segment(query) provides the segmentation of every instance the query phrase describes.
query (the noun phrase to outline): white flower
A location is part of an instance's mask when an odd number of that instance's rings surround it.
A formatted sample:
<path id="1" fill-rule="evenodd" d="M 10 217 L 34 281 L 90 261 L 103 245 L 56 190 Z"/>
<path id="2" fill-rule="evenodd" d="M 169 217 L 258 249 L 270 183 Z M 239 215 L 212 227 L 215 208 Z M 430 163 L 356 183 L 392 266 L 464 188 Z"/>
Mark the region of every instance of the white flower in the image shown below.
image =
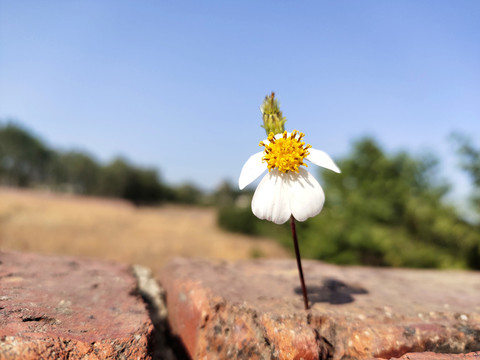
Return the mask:
<path id="1" fill-rule="evenodd" d="M 242 189 L 259 177 L 265 170 L 269 171 L 260 182 L 254 194 L 252 201 L 252 211 L 258 218 L 268 220 L 280 225 L 287 221 L 292 214 L 297 221 L 303 221 L 320 213 L 323 207 L 325 196 L 322 188 L 317 181 L 302 165 L 309 166 L 302 161 L 305 159 L 316 165 L 329 169 L 340 174 L 340 170 L 328 154 L 320 150 L 315 149 L 301 141 L 305 134 L 296 131 L 285 133 L 275 135 L 271 133 L 266 140 L 260 142 L 260 146 L 264 146 L 265 150 L 252 155 L 243 166 L 239 179 L 239 188 Z"/>

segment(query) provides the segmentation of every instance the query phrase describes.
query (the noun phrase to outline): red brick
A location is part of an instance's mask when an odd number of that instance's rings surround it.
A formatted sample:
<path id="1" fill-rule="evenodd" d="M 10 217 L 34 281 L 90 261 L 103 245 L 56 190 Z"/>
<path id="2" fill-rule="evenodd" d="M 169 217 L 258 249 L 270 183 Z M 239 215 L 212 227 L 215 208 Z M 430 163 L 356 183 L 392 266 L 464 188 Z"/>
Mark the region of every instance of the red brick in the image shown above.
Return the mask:
<path id="1" fill-rule="evenodd" d="M 128 267 L 123 265 L 74 258 L 3 252 L 0 255 L 0 359 L 149 359 L 148 348 L 150 336 L 153 328 L 146 307 L 140 296 L 136 295 L 136 282 Z"/>
<path id="2" fill-rule="evenodd" d="M 213 261 L 177 259 L 169 264 L 160 272 L 159 277 L 167 293 L 168 316 L 174 333 L 181 337 L 193 359 L 221 359 L 226 357 L 234 359 L 271 359 L 363 359 L 400 357 L 406 353 L 432 351 L 442 353 L 466 353 L 480 350 L 480 299 L 479 294 L 480 272 L 366 268 L 362 267 L 342 267 L 311 261 L 305 261 L 304 270 L 312 308 L 308 311 L 304 311 L 295 261 L 286 260 L 262 260 L 231 263 Z"/>
<path id="3" fill-rule="evenodd" d="M 390 359 L 393 360 L 463 360 L 471 360 L 480 359 L 480 352 L 474 352 L 466 354 L 442 354 L 430 352 L 425 352 L 421 353 L 413 353 L 405 354 L 400 358 Z"/>

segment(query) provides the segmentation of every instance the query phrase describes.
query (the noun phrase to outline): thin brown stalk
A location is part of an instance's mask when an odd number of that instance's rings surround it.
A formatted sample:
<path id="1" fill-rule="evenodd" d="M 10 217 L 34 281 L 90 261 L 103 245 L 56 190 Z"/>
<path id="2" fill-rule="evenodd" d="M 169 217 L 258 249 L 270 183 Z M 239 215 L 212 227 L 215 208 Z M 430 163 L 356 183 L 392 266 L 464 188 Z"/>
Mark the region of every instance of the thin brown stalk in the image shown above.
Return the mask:
<path id="1" fill-rule="evenodd" d="M 305 310 L 309 310 L 309 303 L 308 299 L 307 290 L 305 284 L 301 261 L 300 253 L 298 243 L 296 231 L 296 226 L 294 216 L 293 218 L 293 214 L 290 219 L 290 222 L 292 234 L 294 245 L 296 257 L 297 264 L 302 290 L 304 302 Z"/>

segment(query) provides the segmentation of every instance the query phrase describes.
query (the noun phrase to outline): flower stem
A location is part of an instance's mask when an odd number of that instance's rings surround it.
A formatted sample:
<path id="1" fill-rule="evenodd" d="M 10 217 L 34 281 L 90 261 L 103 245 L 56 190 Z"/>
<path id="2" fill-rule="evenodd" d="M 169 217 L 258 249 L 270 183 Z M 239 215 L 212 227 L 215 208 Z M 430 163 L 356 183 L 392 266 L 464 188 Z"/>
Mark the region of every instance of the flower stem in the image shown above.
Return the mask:
<path id="1" fill-rule="evenodd" d="M 301 262 L 300 254 L 297 237 L 296 230 L 296 226 L 294 216 L 293 218 L 293 214 L 290 219 L 290 222 L 295 251 L 297 264 L 298 269 L 299 273 L 303 296 L 304 302 L 305 310 L 309 310 L 309 303 L 308 299 L 307 290 L 305 284 L 303 273 Z"/>

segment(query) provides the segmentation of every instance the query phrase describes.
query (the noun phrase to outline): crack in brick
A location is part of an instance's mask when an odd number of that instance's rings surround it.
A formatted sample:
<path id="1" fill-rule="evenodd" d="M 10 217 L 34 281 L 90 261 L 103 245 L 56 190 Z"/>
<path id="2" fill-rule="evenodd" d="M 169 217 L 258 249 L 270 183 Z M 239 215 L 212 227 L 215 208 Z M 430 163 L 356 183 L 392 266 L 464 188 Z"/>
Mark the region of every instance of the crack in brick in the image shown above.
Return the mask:
<path id="1" fill-rule="evenodd" d="M 167 321 L 167 311 L 164 296 L 164 291 L 159 285 L 153 277 L 151 270 L 140 265 L 136 265 L 131 268 L 132 273 L 136 280 L 136 289 L 129 294 L 132 296 L 141 296 L 146 305 L 150 318 L 154 327 L 148 346 L 148 352 L 152 355 L 153 359 L 169 360 L 180 359 L 187 359 L 186 351 L 183 347 L 180 340 L 171 333 L 169 325 Z"/>
<path id="2" fill-rule="evenodd" d="M 321 335 L 319 330 L 315 327 L 318 326 L 319 328 L 322 324 L 321 318 L 314 318 L 312 313 L 308 313 L 307 318 L 307 325 L 311 328 L 315 335 L 315 339 L 318 347 L 318 358 L 321 360 L 328 360 L 334 358 L 335 351 L 335 347 L 326 337 Z M 314 324 L 315 321 L 318 324 Z"/>
<path id="3" fill-rule="evenodd" d="M 44 322 L 48 324 L 58 324 L 59 322 L 59 320 L 44 315 L 38 316 L 27 315 L 22 317 L 22 322 Z"/>
<path id="4" fill-rule="evenodd" d="M 273 359 L 275 355 L 275 345 L 269 340 L 267 332 L 265 326 L 262 325 L 258 320 L 258 315 L 256 311 L 252 310 L 253 314 L 252 315 L 252 320 L 254 324 L 257 328 L 257 335 L 259 339 L 263 339 L 266 350 L 270 353 L 270 357 Z"/>
<path id="5" fill-rule="evenodd" d="M 334 347 L 325 337 L 321 336 L 318 330 L 317 329 L 313 329 L 318 348 L 318 354 L 319 360 L 328 360 L 333 359 L 334 353 Z"/>

